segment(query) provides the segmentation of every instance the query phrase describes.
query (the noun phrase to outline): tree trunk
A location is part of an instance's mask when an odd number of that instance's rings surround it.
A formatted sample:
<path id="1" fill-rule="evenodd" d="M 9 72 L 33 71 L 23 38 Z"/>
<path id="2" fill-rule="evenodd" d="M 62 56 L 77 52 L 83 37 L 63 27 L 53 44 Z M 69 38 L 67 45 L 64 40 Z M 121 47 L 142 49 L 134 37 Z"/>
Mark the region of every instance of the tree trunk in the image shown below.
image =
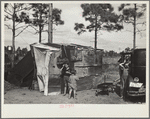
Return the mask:
<path id="1" fill-rule="evenodd" d="M 97 62 L 97 55 L 96 50 L 97 52 L 97 17 L 96 15 L 95 28 L 95 65 Z"/>
<path id="2" fill-rule="evenodd" d="M 133 45 L 133 49 L 137 48 L 136 47 L 136 4 L 134 4 L 135 8 L 134 23 L 134 34 Z"/>
<path id="3" fill-rule="evenodd" d="M 13 16 L 12 21 L 13 19 L 13 26 L 12 33 L 13 31 L 12 42 L 12 64 L 11 65 L 13 69 L 14 65 L 15 60 L 14 62 L 15 56 L 15 16 L 16 12 L 15 14 L 16 10 L 15 12 L 16 8 L 15 4 L 14 2 L 14 7 Z"/>
<path id="4" fill-rule="evenodd" d="M 39 26 L 39 43 L 41 43 L 41 23 Z"/>
<path id="5" fill-rule="evenodd" d="M 40 18 L 39 31 L 39 43 L 41 43 L 42 31 L 42 23 L 41 25 L 42 18 L 42 14 L 40 10 Z"/>
<path id="6" fill-rule="evenodd" d="M 48 43 L 52 43 L 53 34 L 51 33 L 53 32 L 52 27 L 52 13 L 53 7 L 51 2 L 49 5 L 49 17 L 48 21 L 49 19 L 48 30 Z"/>

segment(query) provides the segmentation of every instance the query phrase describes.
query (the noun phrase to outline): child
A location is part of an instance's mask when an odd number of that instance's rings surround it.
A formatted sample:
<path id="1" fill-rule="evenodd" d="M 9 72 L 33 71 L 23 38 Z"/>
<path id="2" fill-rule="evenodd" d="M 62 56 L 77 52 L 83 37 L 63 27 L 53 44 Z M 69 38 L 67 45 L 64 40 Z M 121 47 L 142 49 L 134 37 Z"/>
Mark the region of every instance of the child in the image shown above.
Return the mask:
<path id="1" fill-rule="evenodd" d="M 76 75 L 76 70 L 72 70 L 71 73 L 69 80 L 69 84 L 68 82 L 69 88 L 69 98 L 71 98 L 71 94 L 73 91 L 74 97 L 75 98 L 77 87 L 77 80 L 79 80 L 79 79 Z"/>

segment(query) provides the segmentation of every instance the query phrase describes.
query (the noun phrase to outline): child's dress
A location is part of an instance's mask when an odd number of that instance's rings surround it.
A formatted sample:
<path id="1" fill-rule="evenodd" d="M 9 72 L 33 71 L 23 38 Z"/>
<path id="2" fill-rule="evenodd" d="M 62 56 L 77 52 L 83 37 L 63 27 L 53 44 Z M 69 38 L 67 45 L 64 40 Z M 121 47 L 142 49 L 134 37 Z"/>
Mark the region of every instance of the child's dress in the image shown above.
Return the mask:
<path id="1" fill-rule="evenodd" d="M 69 88 L 74 88 L 72 89 L 77 90 L 77 80 L 78 80 L 80 79 L 76 76 L 74 75 L 71 75 L 69 79 Z"/>

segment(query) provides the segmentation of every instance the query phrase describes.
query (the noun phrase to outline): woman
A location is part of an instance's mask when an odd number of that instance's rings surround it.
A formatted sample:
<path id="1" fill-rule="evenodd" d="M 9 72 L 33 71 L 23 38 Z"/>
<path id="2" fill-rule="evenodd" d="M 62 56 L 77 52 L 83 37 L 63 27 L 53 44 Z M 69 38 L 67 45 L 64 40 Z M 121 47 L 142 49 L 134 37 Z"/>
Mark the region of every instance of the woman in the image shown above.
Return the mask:
<path id="1" fill-rule="evenodd" d="M 120 94 L 121 98 L 123 98 L 123 94 L 125 82 L 125 78 L 126 80 L 125 76 L 126 72 L 125 74 L 126 70 L 129 70 L 130 61 L 130 57 L 125 57 L 125 58 L 124 62 L 119 64 L 119 69 L 120 81 L 120 85 L 121 83 L 120 88 Z"/>

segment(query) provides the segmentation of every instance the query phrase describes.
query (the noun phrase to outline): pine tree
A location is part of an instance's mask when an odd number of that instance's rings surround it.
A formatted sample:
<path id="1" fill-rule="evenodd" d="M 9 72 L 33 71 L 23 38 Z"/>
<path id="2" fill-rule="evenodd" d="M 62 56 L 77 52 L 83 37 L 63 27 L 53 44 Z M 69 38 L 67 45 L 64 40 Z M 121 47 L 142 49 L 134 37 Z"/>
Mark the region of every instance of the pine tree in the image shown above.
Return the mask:
<path id="1" fill-rule="evenodd" d="M 12 35 L 13 33 L 12 40 L 12 49 L 13 47 L 12 54 L 12 67 L 14 67 L 14 64 L 15 60 L 14 62 L 15 52 L 15 38 L 21 34 L 25 29 L 29 27 L 29 23 L 31 23 L 30 19 L 29 21 L 29 16 L 27 15 L 26 10 L 31 9 L 28 6 L 28 4 L 20 3 L 5 3 L 4 6 L 4 15 L 5 15 L 4 17 L 5 25 L 8 29 L 12 30 Z M 12 26 L 7 22 L 11 21 L 12 25 Z"/>
<path id="2" fill-rule="evenodd" d="M 41 42 L 42 34 L 42 32 L 48 32 L 48 30 L 44 30 L 44 27 L 48 25 L 49 9 L 49 4 L 37 3 L 33 3 L 31 4 L 30 4 L 34 13 L 32 14 L 33 16 L 32 25 L 34 26 L 32 26 L 36 31 L 36 33 L 39 33 L 39 42 Z M 58 25 L 63 25 L 64 23 L 65 22 L 61 20 L 61 13 L 62 11 L 56 8 L 54 8 L 52 12 L 52 20 L 53 24 Z"/>
<path id="3" fill-rule="evenodd" d="M 146 19 L 141 21 L 141 19 L 139 22 L 139 18 L 140 20 L 145 14 L 146 8 L 146 4 L 140 4 L 134 3 L 136 4 L 121 4 L 118 9 L 118 10 L 123 12 L 122 13 L 120 16 L 121 20 L 125 23 L 134 25 L 133 26 L 133 30 L 134 28 L 133 35 L 133 49 L 137 48 L 136 47 L 136 33 L 142 33 L 140 32 L 147 30 L 145 29 L 146 23 Z M 136 25 L 140 25 L 139 27 L 144 27 L 144 29 L 139 29 L 138 26 Z"/>
<path id="4" fill-rule="evenodd" d="M 78 33 L 80 36 L 80 34 L 85 32 L 88 31 L 90 32 L 93 31 L 95 32 L 95 54 L 96 56 L 97 44 L 97 32 L 101 30 L 113 31 L 117 31 L 123 29 L 123 27 L 119 22 L 119 15 L 118 15 L 114 13 L 114 9 L 111 4 L 81 4 L 81 8 L 83 9 L 83 13 L 82 15 L 85 19 L 85 20 L 90 22 L 91 23 L 87 26 L 86 26 L 82 23 L 75 23 L 75 25 L 74 29 L 79 32 Z M 95 62 L 96 64 L 96 61 Z"/>

